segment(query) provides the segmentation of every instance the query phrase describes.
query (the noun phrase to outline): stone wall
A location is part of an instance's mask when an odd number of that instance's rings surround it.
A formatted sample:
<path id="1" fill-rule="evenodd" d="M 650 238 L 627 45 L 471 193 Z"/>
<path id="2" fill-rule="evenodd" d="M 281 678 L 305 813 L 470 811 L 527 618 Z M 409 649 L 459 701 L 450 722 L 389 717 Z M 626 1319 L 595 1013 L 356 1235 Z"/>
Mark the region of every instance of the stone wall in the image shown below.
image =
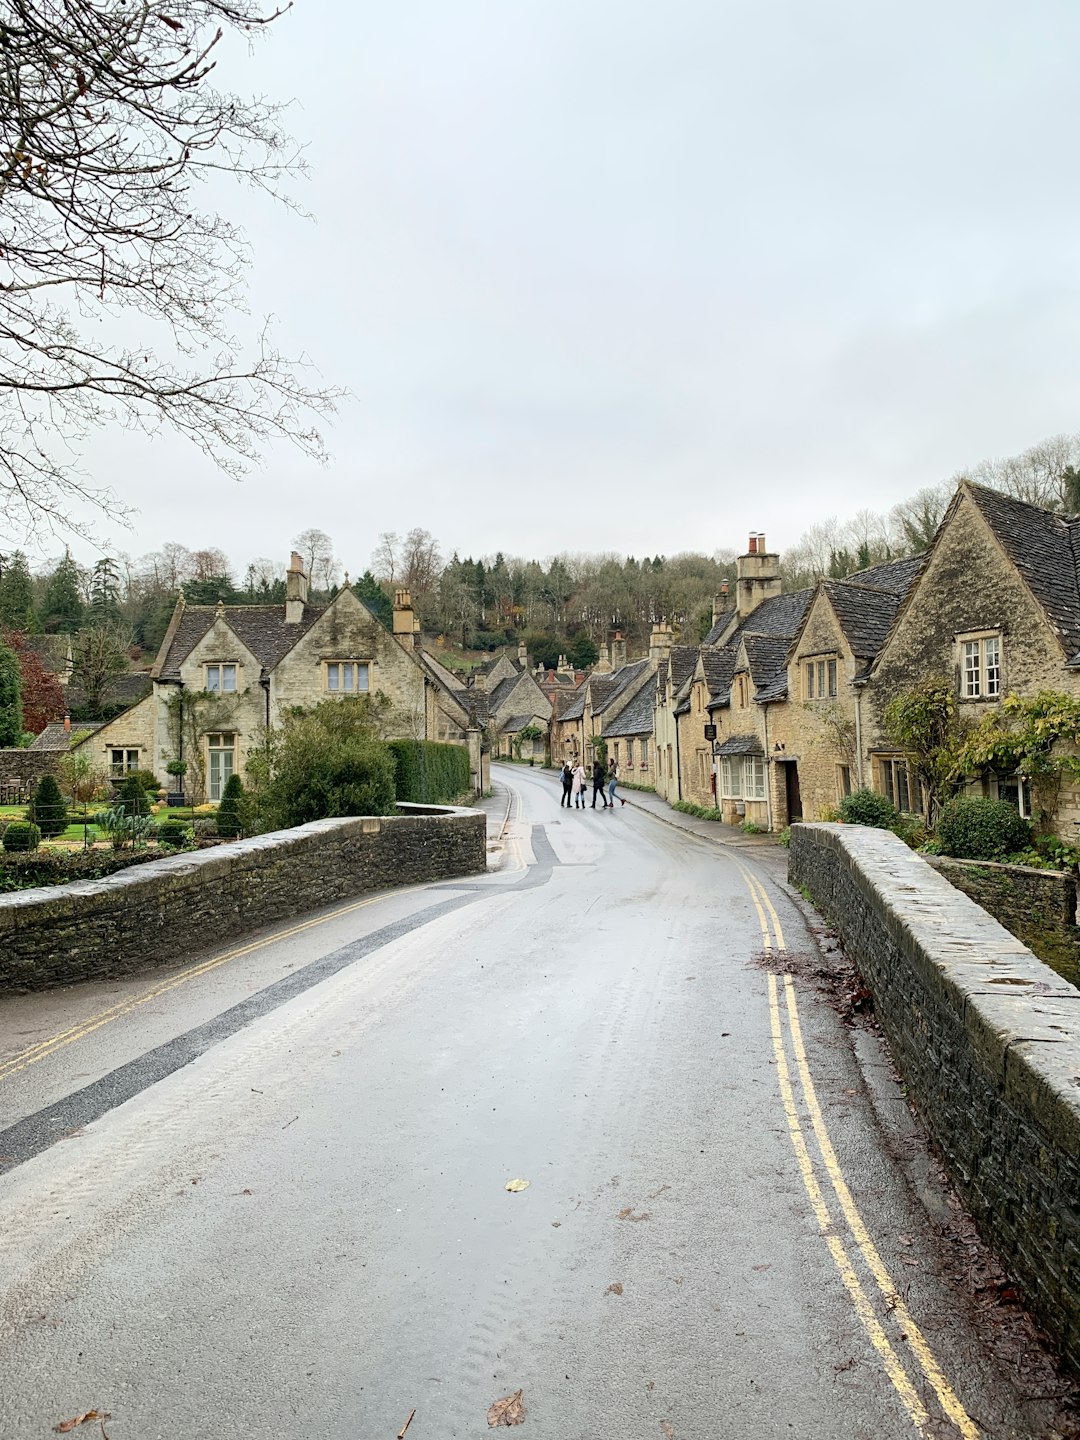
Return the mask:
<path id="1" fill-rule="evenodd" d="M 63 752 L 12 748 L 0 748 L 0 785 L 22 785 L 32 789 L 45 774 L 57 774 L 59 761 Z"/>
<path id="2" fill-rule="evenodd" d="M 1080 1067 L 1080 992 L 1057 976 L 996 921 L 889 832 L 848 826 L 807 824 L 792 827 L 789 877 L 807 892 L 838 933 L 848 956 L 859 966 L 912 1097 L 973 1215 L 1073 1367 L 1080 1370 Z"/>
<path id="3" fill-rule="evenodd" d="M 133 867 L 97 881 L 0 895 L 0 993 L 38 989 L 124 974 L 198 953 L 282 919 L 379 889 L 486 871 L 486 820 L 482 813 L 470 810 L 402 805 L 398 815 L 327 820 Z"/>
<path id="4" fill-rule="evenodd" d="M 1080 952 L 1076 922 L 1077 893 L 1076 878 L 1071 874 L 1020 866 L 928 856 L 930 864 L 996 919 L 1037 956 L 1072 984 L 1080 986 Z"/>

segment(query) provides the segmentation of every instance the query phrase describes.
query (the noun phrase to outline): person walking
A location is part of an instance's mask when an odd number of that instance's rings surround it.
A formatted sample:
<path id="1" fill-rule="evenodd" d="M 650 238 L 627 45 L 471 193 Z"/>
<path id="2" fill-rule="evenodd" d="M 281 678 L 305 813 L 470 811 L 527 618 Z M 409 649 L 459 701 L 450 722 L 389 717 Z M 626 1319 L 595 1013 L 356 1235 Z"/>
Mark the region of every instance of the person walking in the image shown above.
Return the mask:
<path id="1" fill-rule="evenodd" d="M 571 807 L 571 800 L 573 780 L 573 768 L 567 759 L 561 770 L 562 796 L 560 806 Z"/>
<path id="2" fill-rule="evenodd" d="M 594 762 L 592 774 L 593 787 L 592 808 L 596 808 L 596 803 L 598 794 L 603 804 L 603 808 L 609 808 L 604 791 L 606 776 L 606 770 L 604 762 L 598 756 Z"/>
<path id="3" fill-rule="evenodd" d="M 585 808 L 585 795 L 587 784 L 586 772 L 579 760 L 572 772 L 572 793 L 575 808 Z"/>
<path id="4" fill-rule="evenodd" d="M 608 766 L 608 795 L 612 809 L 614 806 L 614 801 L 616 797 L 616 787 L 618 782 L 619 766 L 617 761 L 611 760 Z M 621 803 L 624 807 L 626 802 L 623 797 L 619 797 Z"/>

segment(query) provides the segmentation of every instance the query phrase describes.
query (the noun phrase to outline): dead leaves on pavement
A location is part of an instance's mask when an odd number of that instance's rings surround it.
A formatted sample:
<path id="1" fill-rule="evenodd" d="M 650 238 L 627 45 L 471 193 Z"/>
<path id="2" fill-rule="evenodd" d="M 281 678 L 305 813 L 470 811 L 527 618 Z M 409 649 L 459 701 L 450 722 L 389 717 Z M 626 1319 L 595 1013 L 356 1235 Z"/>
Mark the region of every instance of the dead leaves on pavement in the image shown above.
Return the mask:
<path id="1" fill-rule="evenodd" d="M 95 1409 L 91 1409 L 69 1419 L 61 1422 L 53 1427 L 55 1433 L 69 1433 L 85 1423 L 96 1421 L 100 1423 L 104 1434 L 104 1421 L 110 1418 L 109 1413 Z"/>
<path id="2" fill-rule="evenodd" d="M 496 1428 L 500 1426 L 514 1426 L 523 1423 L 526 1413 L 523 1398 L 523 1390 L 519 1389 L 509 1396 L 495 1402 L 489 1408 L 487 1415 L 487 1423 L 490 1428 Z"/>

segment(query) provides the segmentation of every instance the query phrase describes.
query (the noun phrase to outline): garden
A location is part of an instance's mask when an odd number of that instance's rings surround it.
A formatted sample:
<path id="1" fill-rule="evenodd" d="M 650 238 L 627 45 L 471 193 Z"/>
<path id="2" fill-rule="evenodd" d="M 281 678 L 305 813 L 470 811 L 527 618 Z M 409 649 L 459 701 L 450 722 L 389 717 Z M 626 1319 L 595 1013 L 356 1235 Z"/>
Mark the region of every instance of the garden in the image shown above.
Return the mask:
<path id="1" fill-rule="evenodd" d="M 356 698 L 291 712 L 248 760 L 245 779 L 235 773 L 227 780 L 220 803 L 177 807 L 153 773 L 136 771 L 117 778 L 96 768 L 92 755 L 80 747 L 62 756 L 56 776 L 44 776 L 26 804 L 0 806 L 0 892 L 98 878 L 125 867 L 170 854 L 331 817 L 391 814 L 399 801 L 444 804 L 468 799 L 470 790 L 469 758 L 465 748 L 419 740 L 384 740 L 365 698 Z M 170 762 L 166 769 L 175 783 L 183 782 L 183 762 Z"/>

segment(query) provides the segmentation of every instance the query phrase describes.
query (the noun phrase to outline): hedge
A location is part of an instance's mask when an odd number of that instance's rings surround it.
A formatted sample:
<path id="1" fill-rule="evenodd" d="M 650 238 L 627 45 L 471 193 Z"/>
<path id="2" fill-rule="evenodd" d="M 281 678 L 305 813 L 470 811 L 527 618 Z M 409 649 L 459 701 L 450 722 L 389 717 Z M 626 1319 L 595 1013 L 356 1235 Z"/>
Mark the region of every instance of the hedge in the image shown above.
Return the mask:
<path id="1" fill-rule="evenodd" d="M 429 741 L 394 740 L 387 743 L 394 762 L 396 800 L 405 802 L 441 804 L 452 803 L 471 790 L 469 753 L 466 747 Z"/>

